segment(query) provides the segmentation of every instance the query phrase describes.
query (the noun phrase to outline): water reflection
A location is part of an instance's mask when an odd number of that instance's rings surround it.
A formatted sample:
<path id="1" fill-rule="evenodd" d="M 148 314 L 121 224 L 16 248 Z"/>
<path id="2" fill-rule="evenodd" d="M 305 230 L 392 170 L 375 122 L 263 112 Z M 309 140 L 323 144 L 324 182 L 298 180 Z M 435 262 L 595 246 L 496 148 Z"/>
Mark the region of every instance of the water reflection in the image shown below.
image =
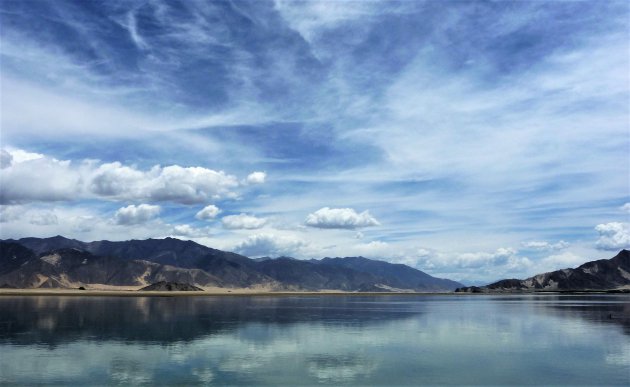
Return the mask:
<path id="1" fill-rule="evenodd" d="M 606 316 L 625 313 L 630 305 L 629 296 L 577 297 L 556 296 L 534 297 L 437 296 L 345 297 L 94 298 L 14 297 L 0 298 L 0 354 L 0 383 L 33 384 L 37 383 L 146 385 L 165 384 L 195 385 L 218 384 L 291 384 L 368 384 L 391 385 L 446 384 L 625 384 L 630 378 L 630 343 L 626 321 Z"/>
<path id="2" fill-rule="evenodd" d="M 293 324 L 303 322 L 315 322 L 345 326 L 361 326 L 394 319 L 408 318 L 422 312 L 422 305 L 392 302 L 387 297 L 369 302 L 360 297 L 44 297 L 0 297 L 0 342 L 55 345 L 80 339 L 101 341 L 110 340 L 122 340 L 126 342 L 145 342 L 166 344 L 180 341 L 189 342 L 199 337 L 233 330 L 249 323 L 274 324 Z M 245 338 L 251 341 L 263 338 L 265 329 L 257 330 L 248 329 L 239 333 L 251 336 Z"/>

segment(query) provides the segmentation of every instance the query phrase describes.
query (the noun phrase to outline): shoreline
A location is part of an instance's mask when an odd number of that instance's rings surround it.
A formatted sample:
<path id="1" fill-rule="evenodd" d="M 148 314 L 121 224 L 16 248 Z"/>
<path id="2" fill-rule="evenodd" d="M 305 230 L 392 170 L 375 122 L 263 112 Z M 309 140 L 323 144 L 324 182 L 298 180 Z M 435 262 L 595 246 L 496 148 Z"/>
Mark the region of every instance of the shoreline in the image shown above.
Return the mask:
<path id="1" fill-rule="evenodd" d="M 353 292 L 328 290 L 322 291 L 277 291 L 242 289 L 230 289 L 195 291 L 143 291 L 126 289 L 116 290 L 109 290 L 50 289 L 0 289 L 0 297 L 13 296 L 48 296 L 57 297 L 61 296 L 78 297 L 223 297 L 248 296 L 261 297 L 322 296 L 512 296 L 535 295 L 584 295 L 607 294 L 630 294 L 630 291 L 609 290 L 589 291 L 549 291 L 527 292 L 468 293 L 460 292 Z"/>
<path id="2" fill-rule="evenodd" d="M 128 290 L 89 290 L 67 289 L 48 289 L 44 290 L 36 289 L 0 289 L 0 297 L 7 296 L 51 296 L 92 297 L 204 297 L 265 296 L 269 297 L 298 296 L 402 296 L 451 295 L 457 294 L 452 292 L 356 292 L 334 291 L 260 291 L 244 289 L 240 290 L 212 291 L 150 291 Z"/>

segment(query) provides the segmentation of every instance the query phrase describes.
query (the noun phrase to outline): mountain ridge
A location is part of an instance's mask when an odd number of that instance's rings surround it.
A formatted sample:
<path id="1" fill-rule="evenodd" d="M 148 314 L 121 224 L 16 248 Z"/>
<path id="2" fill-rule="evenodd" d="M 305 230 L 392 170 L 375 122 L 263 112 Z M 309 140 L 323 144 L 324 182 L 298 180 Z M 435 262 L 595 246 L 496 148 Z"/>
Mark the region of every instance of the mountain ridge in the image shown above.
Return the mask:
<path id="1" fill-rule="evenodd" d="M 320 260 L 300 260 L 289 257 L 259 260 L 252 259 L 235 253 L 223 251 L 204 246 L 192 241 L 184 241 L 174 238 L 138 240 L 115 242 L 106 240 L 87 242 L 56 236 L 49 238 L 26 238 L 0 241 L 0 284 L 16 287 L 76 287 L 94 283 L 117 286 L 142 286 L 161 281 L 187 283 L 196 286 L 236 288 L 262 287 L 273 290 L 310 290 L 377 291 L 452 291 L 462 284 L 450 280 L 436 278 L 416 269 L 400 264 L 393 264 L 361 257 L 327 258 Z M 12 262 L 12 252 L 17 252 L 19 264 Z"/>

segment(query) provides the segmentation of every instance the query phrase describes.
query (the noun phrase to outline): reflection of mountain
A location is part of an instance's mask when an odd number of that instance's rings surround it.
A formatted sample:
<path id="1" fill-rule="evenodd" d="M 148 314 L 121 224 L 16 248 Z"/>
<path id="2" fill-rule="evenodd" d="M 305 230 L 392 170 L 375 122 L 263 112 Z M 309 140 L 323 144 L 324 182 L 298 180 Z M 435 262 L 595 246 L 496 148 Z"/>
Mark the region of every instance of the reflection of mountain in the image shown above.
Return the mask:
<path id="1" fill-rule="evenodd" d="M 462 285 L 453 281 L 436 278 L 408 266 L 367 259 L 362 257 L 332 258 L 305 261 L 288 258 L 253 260 L 243 256 L 206 247 L 190 241 L 182 241 L 174 238 L 139 240 L 120 242 L 100 241 L 87 243 L 58 236 L 51 238 L 27 238 L 0 242 L 0 284 L 21 288 L 54 287 L 76 287 L 94 284 L 121 286 L 141 286 L 160 281 L 187 283 L 199 286 L 213 286 L 238 288 L 251 287 L 261 287 L 278 290 L 318 290 L 325 289 L 351 291 L 450 291 Z"/>
<path id="2" fill-rule="evenodd" d="M 563 290 L 567 291 L 594 290 L 608 290 L 630 285 L 630 250 L 621 250 L 616 256 L 610 259 L 605 259 L 588 262 L 574 269 L 565 269 L 536 275 L 523 280 L 517 279 L 504 279 L 488 285 L 480 287 L 471 286 L 456 289 L 456 292 L 466 292 L 477 293 L 500 292 L 547 291 L 554 291 Z"/>
<path id="3" fill-rule="evenodd" d="M 351 324 L 360 327 L 392 320 L 409 318 L 423 312 L 417 305 L 394 303 L 389 303 L 388 298 L 356 297 L 201 297 L 43 297 L 0 297 L 0 343 L 27 344 L 38 343 L 56 345 L 81 339 L 102 341 L 113 340 L 161 343 L 169 343 L 194 340 L 200 337 L 231 330 L 250 323 L 274 324 Z M 369 299 L 369 304 L 362 304 Z"/>

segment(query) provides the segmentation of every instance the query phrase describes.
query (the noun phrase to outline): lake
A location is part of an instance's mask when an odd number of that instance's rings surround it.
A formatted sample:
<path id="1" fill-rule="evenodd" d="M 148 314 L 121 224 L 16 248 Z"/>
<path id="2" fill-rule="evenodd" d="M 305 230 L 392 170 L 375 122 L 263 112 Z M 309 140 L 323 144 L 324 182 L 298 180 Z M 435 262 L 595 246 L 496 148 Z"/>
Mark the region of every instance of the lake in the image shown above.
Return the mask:
<path id="1" fill-rule="evenodd" d="M 0 296 L 0 384 L 153 385 L 165 384 L 198 385 L 218 384 L 275 385 L 318 384 L 375 385 L 463 384 L 626 385 L 630 383 L 630 295 L 536 295 L 514 296 L 466 295 L 310 296 L 118 297 Z"/>

